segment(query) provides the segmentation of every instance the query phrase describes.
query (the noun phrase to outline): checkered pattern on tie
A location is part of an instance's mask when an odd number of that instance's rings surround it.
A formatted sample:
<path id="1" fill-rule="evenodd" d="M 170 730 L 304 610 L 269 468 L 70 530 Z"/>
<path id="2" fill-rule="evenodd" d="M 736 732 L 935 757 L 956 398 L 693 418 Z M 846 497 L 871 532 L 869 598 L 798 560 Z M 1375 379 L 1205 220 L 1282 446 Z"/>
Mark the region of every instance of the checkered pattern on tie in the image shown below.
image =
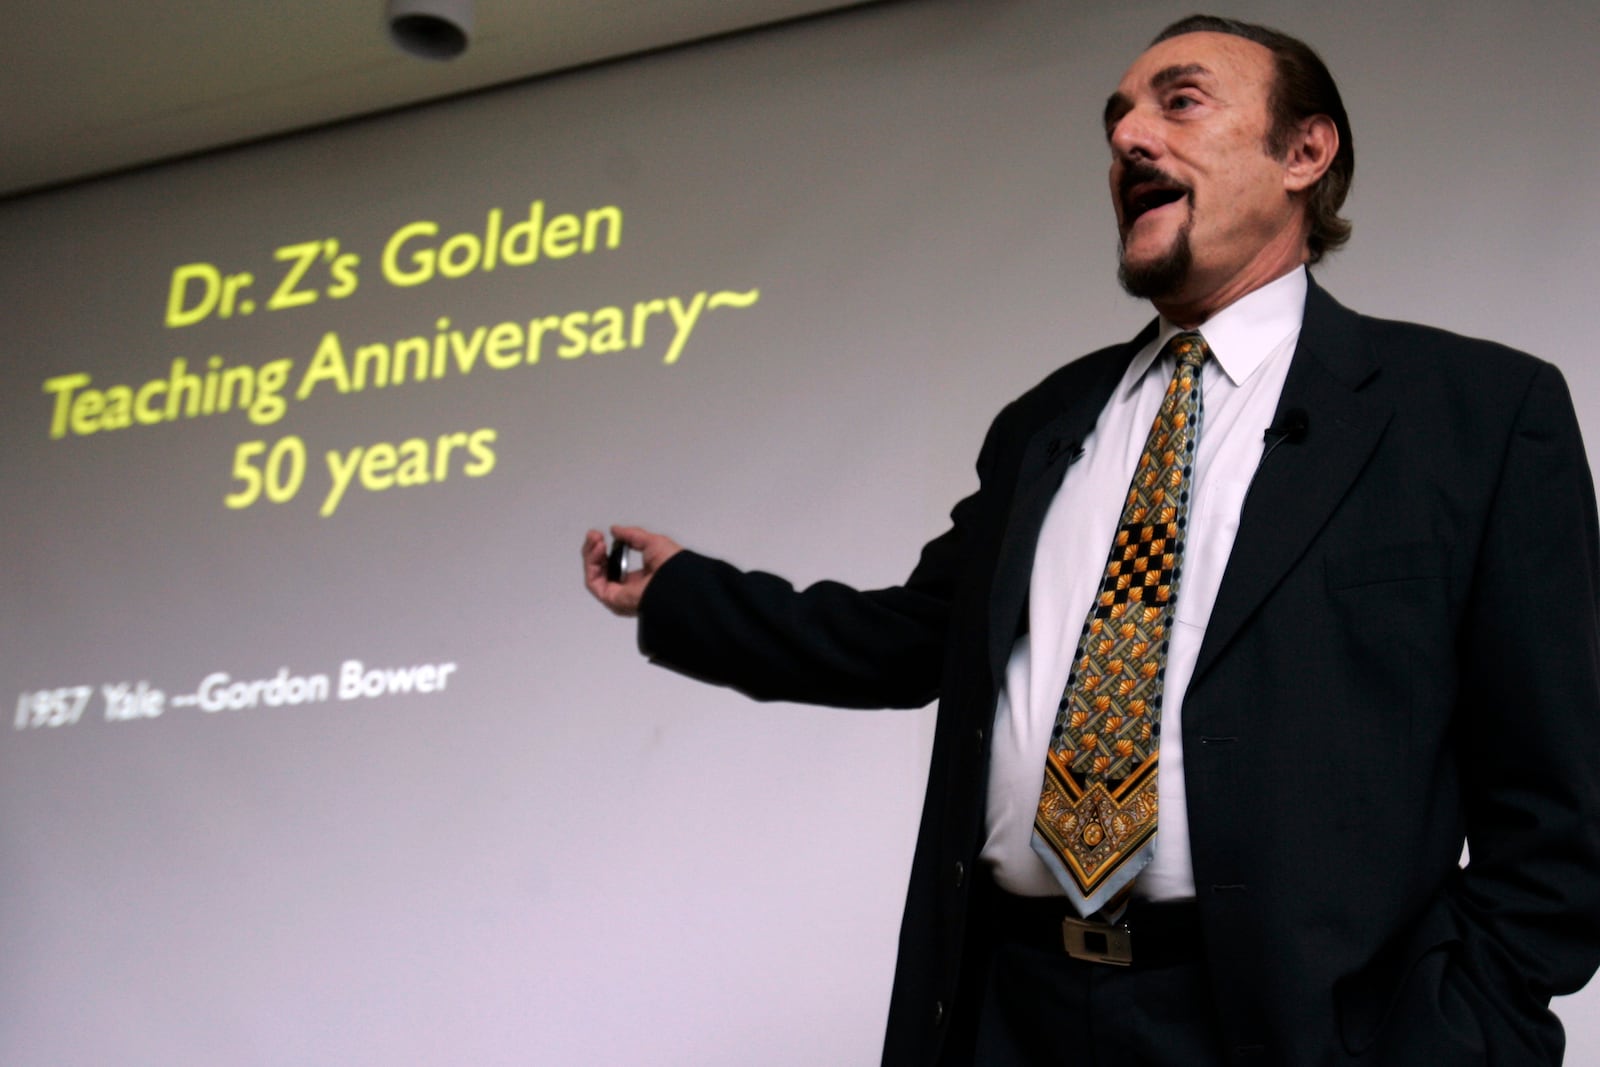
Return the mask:
<path id="1" fill-rule="evenodd" d="M 1162 350 L 1176 359 L 1176 367 L 1139 459 L 1096 595 L 1086 618 L 1054 726 L 1034 828 L 1033 848 L 1056 875 L 1082 915 L 1089 916 L 1118 901 L 1151 856 L 1157 824 L 1157 778 L 1161 709 L 1169 634 L 1180 579 L 1194 458 L 1202 418 L 1200 368 L 1209 352 L 1198 332 L 1176 334 Z"/>

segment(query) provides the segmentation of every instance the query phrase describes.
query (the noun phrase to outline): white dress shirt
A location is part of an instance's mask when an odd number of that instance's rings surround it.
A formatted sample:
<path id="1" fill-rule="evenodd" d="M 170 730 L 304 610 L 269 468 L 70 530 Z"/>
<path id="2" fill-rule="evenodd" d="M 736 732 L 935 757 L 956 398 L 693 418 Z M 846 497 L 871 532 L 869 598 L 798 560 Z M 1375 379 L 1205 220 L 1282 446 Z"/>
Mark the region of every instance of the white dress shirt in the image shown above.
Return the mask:
<path id="1" fill-rule="evenodd" d="M 982 854 L 1001 888 L 1026 896 L 1060 895 L 1063 889 L 1029 845 L 1051 732 L 1083 622 L 1099 584 L 1135 466 L 1175 368 L 1173 358 L 1156 359 L 1165 343 L 1180 328 L 1162 319 L 1157 337 L 1134 357 L 1083 445 L 1082 457 L 1069 468 L 1041 527 L 1030 584 L 1028 632 L 1016 642 L 996 708 L 987 799 L 987 836 Z M 1180 900 L 1194 897 L 1184 785 L 1181 721 L 1184 696 L 1233 544 L 1246 491 L 1260 459 L 1300 330 L 1307 288 L 1305 269 L 1297 269 L 1220 310 L 1199 328 L 1214 357 L 1202 369 L 1202 417 L 1182 572 L 1167 659 L 1158 771 L 1158 823 L 1153 858 L 1134 883 L 1135 895 L 1154 900 Z"/>

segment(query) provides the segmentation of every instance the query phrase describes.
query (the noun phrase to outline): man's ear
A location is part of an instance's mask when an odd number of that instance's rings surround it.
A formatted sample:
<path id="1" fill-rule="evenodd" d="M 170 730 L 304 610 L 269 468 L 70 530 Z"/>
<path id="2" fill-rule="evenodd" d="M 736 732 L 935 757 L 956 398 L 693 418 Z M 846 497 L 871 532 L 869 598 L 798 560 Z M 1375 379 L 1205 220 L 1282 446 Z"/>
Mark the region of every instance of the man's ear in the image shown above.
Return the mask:
<path id="1" fill-rule="evenodd" d="M 1331 165 L 1339 149 L 1339 134 L 1332 119 L 1324 115 L 1316 115 L 1301 121 L 1283 157 L 1286 190 L 1291 193 L 1298 193 L 1310 188 L 1323 176 Z"/>

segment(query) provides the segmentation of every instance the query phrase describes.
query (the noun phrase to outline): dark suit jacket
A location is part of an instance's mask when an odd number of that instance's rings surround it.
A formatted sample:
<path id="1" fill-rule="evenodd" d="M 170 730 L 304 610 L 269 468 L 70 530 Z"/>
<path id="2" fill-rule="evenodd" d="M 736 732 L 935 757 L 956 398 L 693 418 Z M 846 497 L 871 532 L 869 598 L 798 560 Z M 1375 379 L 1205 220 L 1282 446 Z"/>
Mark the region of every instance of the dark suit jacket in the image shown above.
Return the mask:
<path id="1" fill-rule="evenodd" d="M 1314 285 L 1278 412 L 1305 411 L 1306 434 L 1269 451 L 1257 471 L 1184 705 L 1183 731 L 1193 867 L 1215 1002 L 1234 1064 L 1556 1064 L 1564 1041 L 1548 997 L 1580 988 L 1600 960 L 1600 571 L 1593 489 L 1569 396 L 1555 368 L 1497 345 L 1350 313 Z M 969 904 L 983 831 L 989 731 L 1006 660 L 1021 627 L 1037 532 L 1066 467 L 1146 334 L 1065 366 L 998 415 L 979 458 L 980 488 L 952 511 L 952 529 L 929 544 L 904 586 L 864 592 L 825 582 L 798 592 L 781 579 L 683 552 L 657 574 L 642 603 L 640 644 L 655 661 L 757 697 L 856 706 L 915 706 L 940 698 L 926 798 L 905 910 L 883 1062 L 932 1065 L 948 1030 L 964 948 L 970 951 Z"/>

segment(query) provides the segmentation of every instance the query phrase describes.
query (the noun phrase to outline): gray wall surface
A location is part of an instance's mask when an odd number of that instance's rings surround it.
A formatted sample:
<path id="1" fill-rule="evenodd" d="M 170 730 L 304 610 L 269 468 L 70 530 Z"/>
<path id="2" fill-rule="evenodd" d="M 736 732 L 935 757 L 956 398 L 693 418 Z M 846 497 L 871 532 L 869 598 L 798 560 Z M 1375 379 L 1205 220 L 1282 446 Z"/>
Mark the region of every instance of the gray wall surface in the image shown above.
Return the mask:
<path id="1" fill-rule="evenodd" d="M 897 582 L 964 492 L 987 420 L 1010 398 L 1068 359 L 1136 332 L 1150 311 L 1118 290 L 1099 111 L 1127 64 L 1186 4 L 894 3 L 0 204 L 0 697 L 0 866 L 0 1060 L 8 1064 L 863 1064 L 876 1062 L 933 715 L 761 706 L 650 667 L 580 586 L 577 547 L 585 526 L 639 521 L 703 549 L 801 581 Z M 1600 440 L 1600 366 L 1585 342 L 1600 249 L 1600 139 L 1587 82 L 1600 35 L 1588 4 L 1239 4 L 1229 13 L 1278 25 L 1314 43 L 1340 79 L 1358 140 L 1353 243 L 1316 274 L 1347 306 L 1501 340 L 1557 363 L 1568 378 L 1590 441 Z M 1600 1062 L 1593 989 L 1562 1002 L 1573 1064 Z M 427 350 L 427 380 L 377 381 L 396 348 Z"/>

